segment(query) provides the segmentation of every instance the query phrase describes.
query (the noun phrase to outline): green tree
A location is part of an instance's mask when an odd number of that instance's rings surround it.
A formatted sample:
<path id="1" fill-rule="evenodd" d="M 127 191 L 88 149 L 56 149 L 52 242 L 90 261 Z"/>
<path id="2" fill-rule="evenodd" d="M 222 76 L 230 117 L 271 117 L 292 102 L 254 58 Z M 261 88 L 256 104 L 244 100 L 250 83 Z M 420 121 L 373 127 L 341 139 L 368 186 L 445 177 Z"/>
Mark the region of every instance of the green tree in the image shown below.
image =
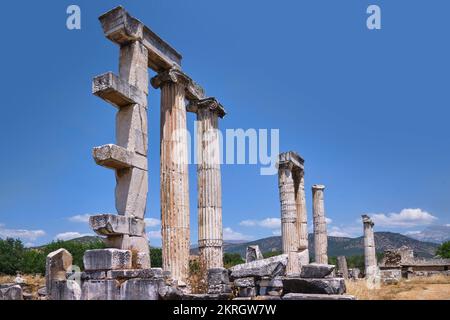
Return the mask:
<path id="1" fill-rule="evenodd" d="M 244 263 L 245 262 L 240 255 L 241 254 L 235 253 L 225 253 L 223 257 L 223 261 L 224 265 L 225 268 L 229 268 L 238 264 Z"/>
<path id="2" fill-rule="evenodd" d="M 275 256 L 283 254 L 281 253 L 283 252 L 279 251 L 275 250 L 277 251 L 271 251 L 263 253 L 263 257 L 265 258 L 269 258 Z"/>
<path id="3" fill-rule="evenodd" d="M 150 248 L 150 253 L 151 263 L 152 267 L 162 267 L 162 249 L 160 248 Z"/>
<path id="4" fill-rule="evenodd" d="M 20 271 L 22 262 L 23 254 L 25 249 L 21 241 L 17 239 L 8 238 L 5 240 L 0 239 L 0 273 L 11 275 L 14 275 L 18 271 Z"/>
<path id="5" fill-rule="evenodd" d="M 46 256 L 43 251 L 36 249 L 26 249 L 23 253 L 20 271 L 26 274 L 45 274 L 45 268 Z"/>
<path id="6" fill-rule="evenodd" d="M 446 259 L 450 259 L 450 241 L 448 241 L 443 243 L 437 248 L 436 252 L 436 256 L 437 255 L 441 257 Z"/>

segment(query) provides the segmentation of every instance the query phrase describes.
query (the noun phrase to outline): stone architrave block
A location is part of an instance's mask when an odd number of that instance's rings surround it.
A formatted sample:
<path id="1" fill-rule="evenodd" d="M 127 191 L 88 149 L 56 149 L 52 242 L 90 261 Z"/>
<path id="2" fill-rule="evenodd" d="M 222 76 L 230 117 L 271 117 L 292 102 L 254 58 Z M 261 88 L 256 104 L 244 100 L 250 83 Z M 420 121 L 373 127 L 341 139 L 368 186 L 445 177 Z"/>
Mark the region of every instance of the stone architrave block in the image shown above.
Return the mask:
<path id="1" fill-rule="evenodd" d="M 138 168 L 146 171 L 148 168 L 148 162 L 146 157 L 133 152 L 126 149 L 120 146 L 113 144 L 108 144 L 101 146 L 95 147 L 93 150 L 93 157 L 95 161 L 98 165 L 117 170 L 129 168 Z"/>
<path id="2" fill-rule="evenodd" d="M 83 288 L 82 293 L 82 300 L 120 300 L 120 284 L 117 280 L 111 279 L 106 280 L 90 280 L 84 282 L 82 288 Z"/>
<path id="3" fill-rule="evenodd" d="M 95 250 L 87 250 L 84 255 L 83 259 L 85 270 L 89 271 L 94 270 L 105 270 L 127 269 L 131 269 L 132 263 L 132 256 L 131 251 L 127 250 L 111 249 L 97 249 Z"/>
<path id="4" fill-rule="evenodd" d="M 303 278 L 324 278 L 332 273 L 335 268 L 335 265 L 333 265 L 312 263 L 307 265 L 302 266 L 301 271 L 300 277 Z"/>
<path id="5" fill-rule="evenodd" d="M 320 294 L 344 294 L 346 291 L 345 280 L 342 278 L 328 278 L 320 279 L 298 278 L 283 278 L 283 291 L 285 294 L 290 293 L 297 293 Z"/>
<path id="6" fill-rule="evenodd" d="M 164 281 L 161 279 L 131 279 L 124 282 L 121 286 L 120 290 L 120 294 L 121 300 L 159 300 L 159 288 L 164 285 Z"/>
<path id="7" fill-rule="evenodd" d="M 238 278 L 251 277 L 258 277 L 269 276 L 273 277 L 279 275 L 283 275 L 284 273 L 288 258 L 288 254 L 284 254 L 256 261 L 248 263 L 240 264 L 230 268 L 231 272 L 231 277 L 234 279 Z"/>

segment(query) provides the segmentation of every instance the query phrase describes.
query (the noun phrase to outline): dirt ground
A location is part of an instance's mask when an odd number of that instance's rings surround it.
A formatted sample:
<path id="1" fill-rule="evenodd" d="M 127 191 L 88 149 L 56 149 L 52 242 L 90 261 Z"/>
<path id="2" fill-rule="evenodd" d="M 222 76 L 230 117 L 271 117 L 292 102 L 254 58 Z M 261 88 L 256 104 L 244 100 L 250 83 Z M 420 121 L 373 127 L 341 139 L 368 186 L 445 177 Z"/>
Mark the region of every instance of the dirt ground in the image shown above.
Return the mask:
<path id="1" fill-rule="evenodd" d="M 25 293 L 29 293 L 33 295 L 33 299 L 37 299 L 38 298 L 38 294 L 37 292 L 39 288 L 44 287 L 45 287 L 45 277 L 44 277 L 40 275 L 22 275 L 22 277 L 25 281 L 24 285 L 22 286 L 23 290 Z M 14 283 L 16 276 L 12 276 L 0 275 L 0 284 L 9 283 Z"/>
<path id="2" fill-rule="evenodd" d="M 442 276 L 435 276 L 427 278 L 417 278 L 409 280 L 403 279 L 397 284 L 386 285 L 382 285 L 377 289 L 368 289 L 364 280 L 346 282 L 347 290 L 347 294 L 356 296 L 358 300 L 450 300 L 450 277 Z"/>

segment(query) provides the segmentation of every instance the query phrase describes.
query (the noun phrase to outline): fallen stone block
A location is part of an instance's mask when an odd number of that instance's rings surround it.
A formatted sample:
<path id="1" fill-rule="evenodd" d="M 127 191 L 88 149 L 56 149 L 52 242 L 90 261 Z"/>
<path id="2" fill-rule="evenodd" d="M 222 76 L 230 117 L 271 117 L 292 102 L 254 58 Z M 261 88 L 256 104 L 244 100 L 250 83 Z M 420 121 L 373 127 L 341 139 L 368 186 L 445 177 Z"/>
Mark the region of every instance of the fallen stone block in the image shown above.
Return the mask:
<path id="1" fill-rule="evenodd" d="M 84 255 L 83 260 L 86 271 L 95 270 L 108 270 L 127 269 L 131 269 L 132 261 L 132 256 L 131 251 L 127 250 L 111 249 L 98 249 L 94 250 L 87 250 Z"/>
<path id="2" fill-rule="evenodd" d="M 107 278 L 116 279 L 126 279 L 139 278 L 144 279 L 163 278 L 163 272 L 161 268 L 152 268 L 148 269 L 135 269 L 117 270 L 113 270 L 106 272 Z"/>
<path id="3" fill-rule="evenodd" d="M 237 265 L 231 268 L 231 277 L 235 279 L 237 278 L 252 277 L 260 277 L 267 276 L 274 277 L 278 275 L 284 275 L 285 269 L 287 262 L 287 255 L 283 254 L 265 259 L 253 261 L 253 262 Z"/>
<path id="4" fill-rule="evenodd" d="M 120 300 L 120 283 L 116 280 L 90 280 L 84 282 L 82 288 L 83 288 L 81 300 Z"/>
<path id="5" fill-rule="evenodd" d="M 181 300 L 183 295 L 183 292 L 177 288 L 172 286 L 166 285 L 161 285 L 158 291 L 159 295 L 162 300 Z"/>
<path id="6" fill-rule="evenodd" d="M 300 277 L 303 278 L 324 278 L 332 273 L 335 268 L 335 266 L 333 265 L 323 264 L 311 263 L 313 264 L 308 264 L 301 267 L 301 272 Z"/>
<path id="7" fill-rule="evenodd" d="M 14 300 L 24 300 L 23 293 L 22 289 L 20 285 L 14 285 L 16 284 L 12 285 L 5 285 L 1 287 L 0 288 L 0 300 L 4 300 L 2 301 L 9 300 L 7 301 Z"/>
<path id="8" fill-rule="evenodd" d="M 250 245 L 252 246 L 248 246 L 246 250 L 246 263 L 252 262 L 253 261 L 265 259 L 264 258 L 262 254 L 258 245 Z"/>
<path id="9" fill-rule="evenodd" d="M 63 280 L 61 281 L 57 280 L 52 282 L 50 294 L 51 300 L 81 300 L 82 292 L 80 286 L 77 281 L 71 280 Z"/>
<path id="10" fill-rule="evenodd" d="M 281 298 L 284 300 L 355 300 L 357 299 L 353 296 L 349 295 L 345 295 L 323 294 L 315 294 L 293 293 L 288 293 Z"/>
<path id="11" fill-rule="evenodd" d="M 283 290 L 284 294 L 291 293 L 300 293 L 323 294 L 342 294 L 346 292 L 345 281 L 343 278 L 329 278 L 321 279 L 299 278 L 283 278 Z"/>
<path id="12" fill-rule="evenodd" d="M 97 234 L 102 235 L 110 236 L 115 235 L 122 235 L 124 234 L 134 236 L 141 236 L 145 234 L 145 224 L 144 220 L 135 218 L 134 217 L 115 215 L 117 214 L 103 214 L 91 216 L 89 220 L 90 226 Z"/>
<path id="13" fill-rule="evenodd" d="M 46 258 L 46 276 L 45 274 L 47 292 L 49 295 L 50 300 L 51 298 L 52 288 L 51 288 L 53 281 L 62 281 L 66 280 L 66 276 L 67 272 L 71 271 L 73 261 L 72 256 L 67 250 L 62 248 L 48 254 Z"/>
<path id="14" fill-rule="evenodd" d="M 238 296 L 241 297 L 252 297 L 256 296 L 256 288 L 254 287 L 239 287 L 238 290 Z"/>
<path id="15" fill-rule="evenodd" d="M 164 281 L 161 279 L 131 279 L 124 282 L 121 286 L 120 290 L 120 294 L 121 300 L 159 300 L 159 288 L 164 285 Z"/>
<path id="16" fill-rule="evenodd" d="M 244 278 L 239 278 L 234 280 L 234 286 L 237 287 L 254 287 L 255 285 L 255 279 L 252 277 L 246 277 Z"/>

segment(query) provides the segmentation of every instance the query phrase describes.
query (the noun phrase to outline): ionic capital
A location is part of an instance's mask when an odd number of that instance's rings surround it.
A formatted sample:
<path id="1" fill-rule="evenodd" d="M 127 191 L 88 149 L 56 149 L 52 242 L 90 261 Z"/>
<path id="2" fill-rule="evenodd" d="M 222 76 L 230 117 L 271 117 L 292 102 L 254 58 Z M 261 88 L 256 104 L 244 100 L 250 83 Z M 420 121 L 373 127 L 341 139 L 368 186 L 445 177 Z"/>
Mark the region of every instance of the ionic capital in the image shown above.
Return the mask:
<path id="1" fill-rule="evenodd" d="M 371 219 L 368 215 L 362 215 L 362 220 L 364 225 L 370 225 L 368 226 L 373 227 L 374 225 L 373 221 Z"/>
<path id="2" fill-rule="evenodd" d="M 208 97 L 208 98 L 190 101 L 190 102 L 187 107 L 187 111 L 191 112 L 196 113 L 201 109 L 208 109 L 212 112 L 217 113 L 217 115 L 221 118 L 223 118 L 226 114 L 226 112 L 223 106 L 213 97 Z"/>

